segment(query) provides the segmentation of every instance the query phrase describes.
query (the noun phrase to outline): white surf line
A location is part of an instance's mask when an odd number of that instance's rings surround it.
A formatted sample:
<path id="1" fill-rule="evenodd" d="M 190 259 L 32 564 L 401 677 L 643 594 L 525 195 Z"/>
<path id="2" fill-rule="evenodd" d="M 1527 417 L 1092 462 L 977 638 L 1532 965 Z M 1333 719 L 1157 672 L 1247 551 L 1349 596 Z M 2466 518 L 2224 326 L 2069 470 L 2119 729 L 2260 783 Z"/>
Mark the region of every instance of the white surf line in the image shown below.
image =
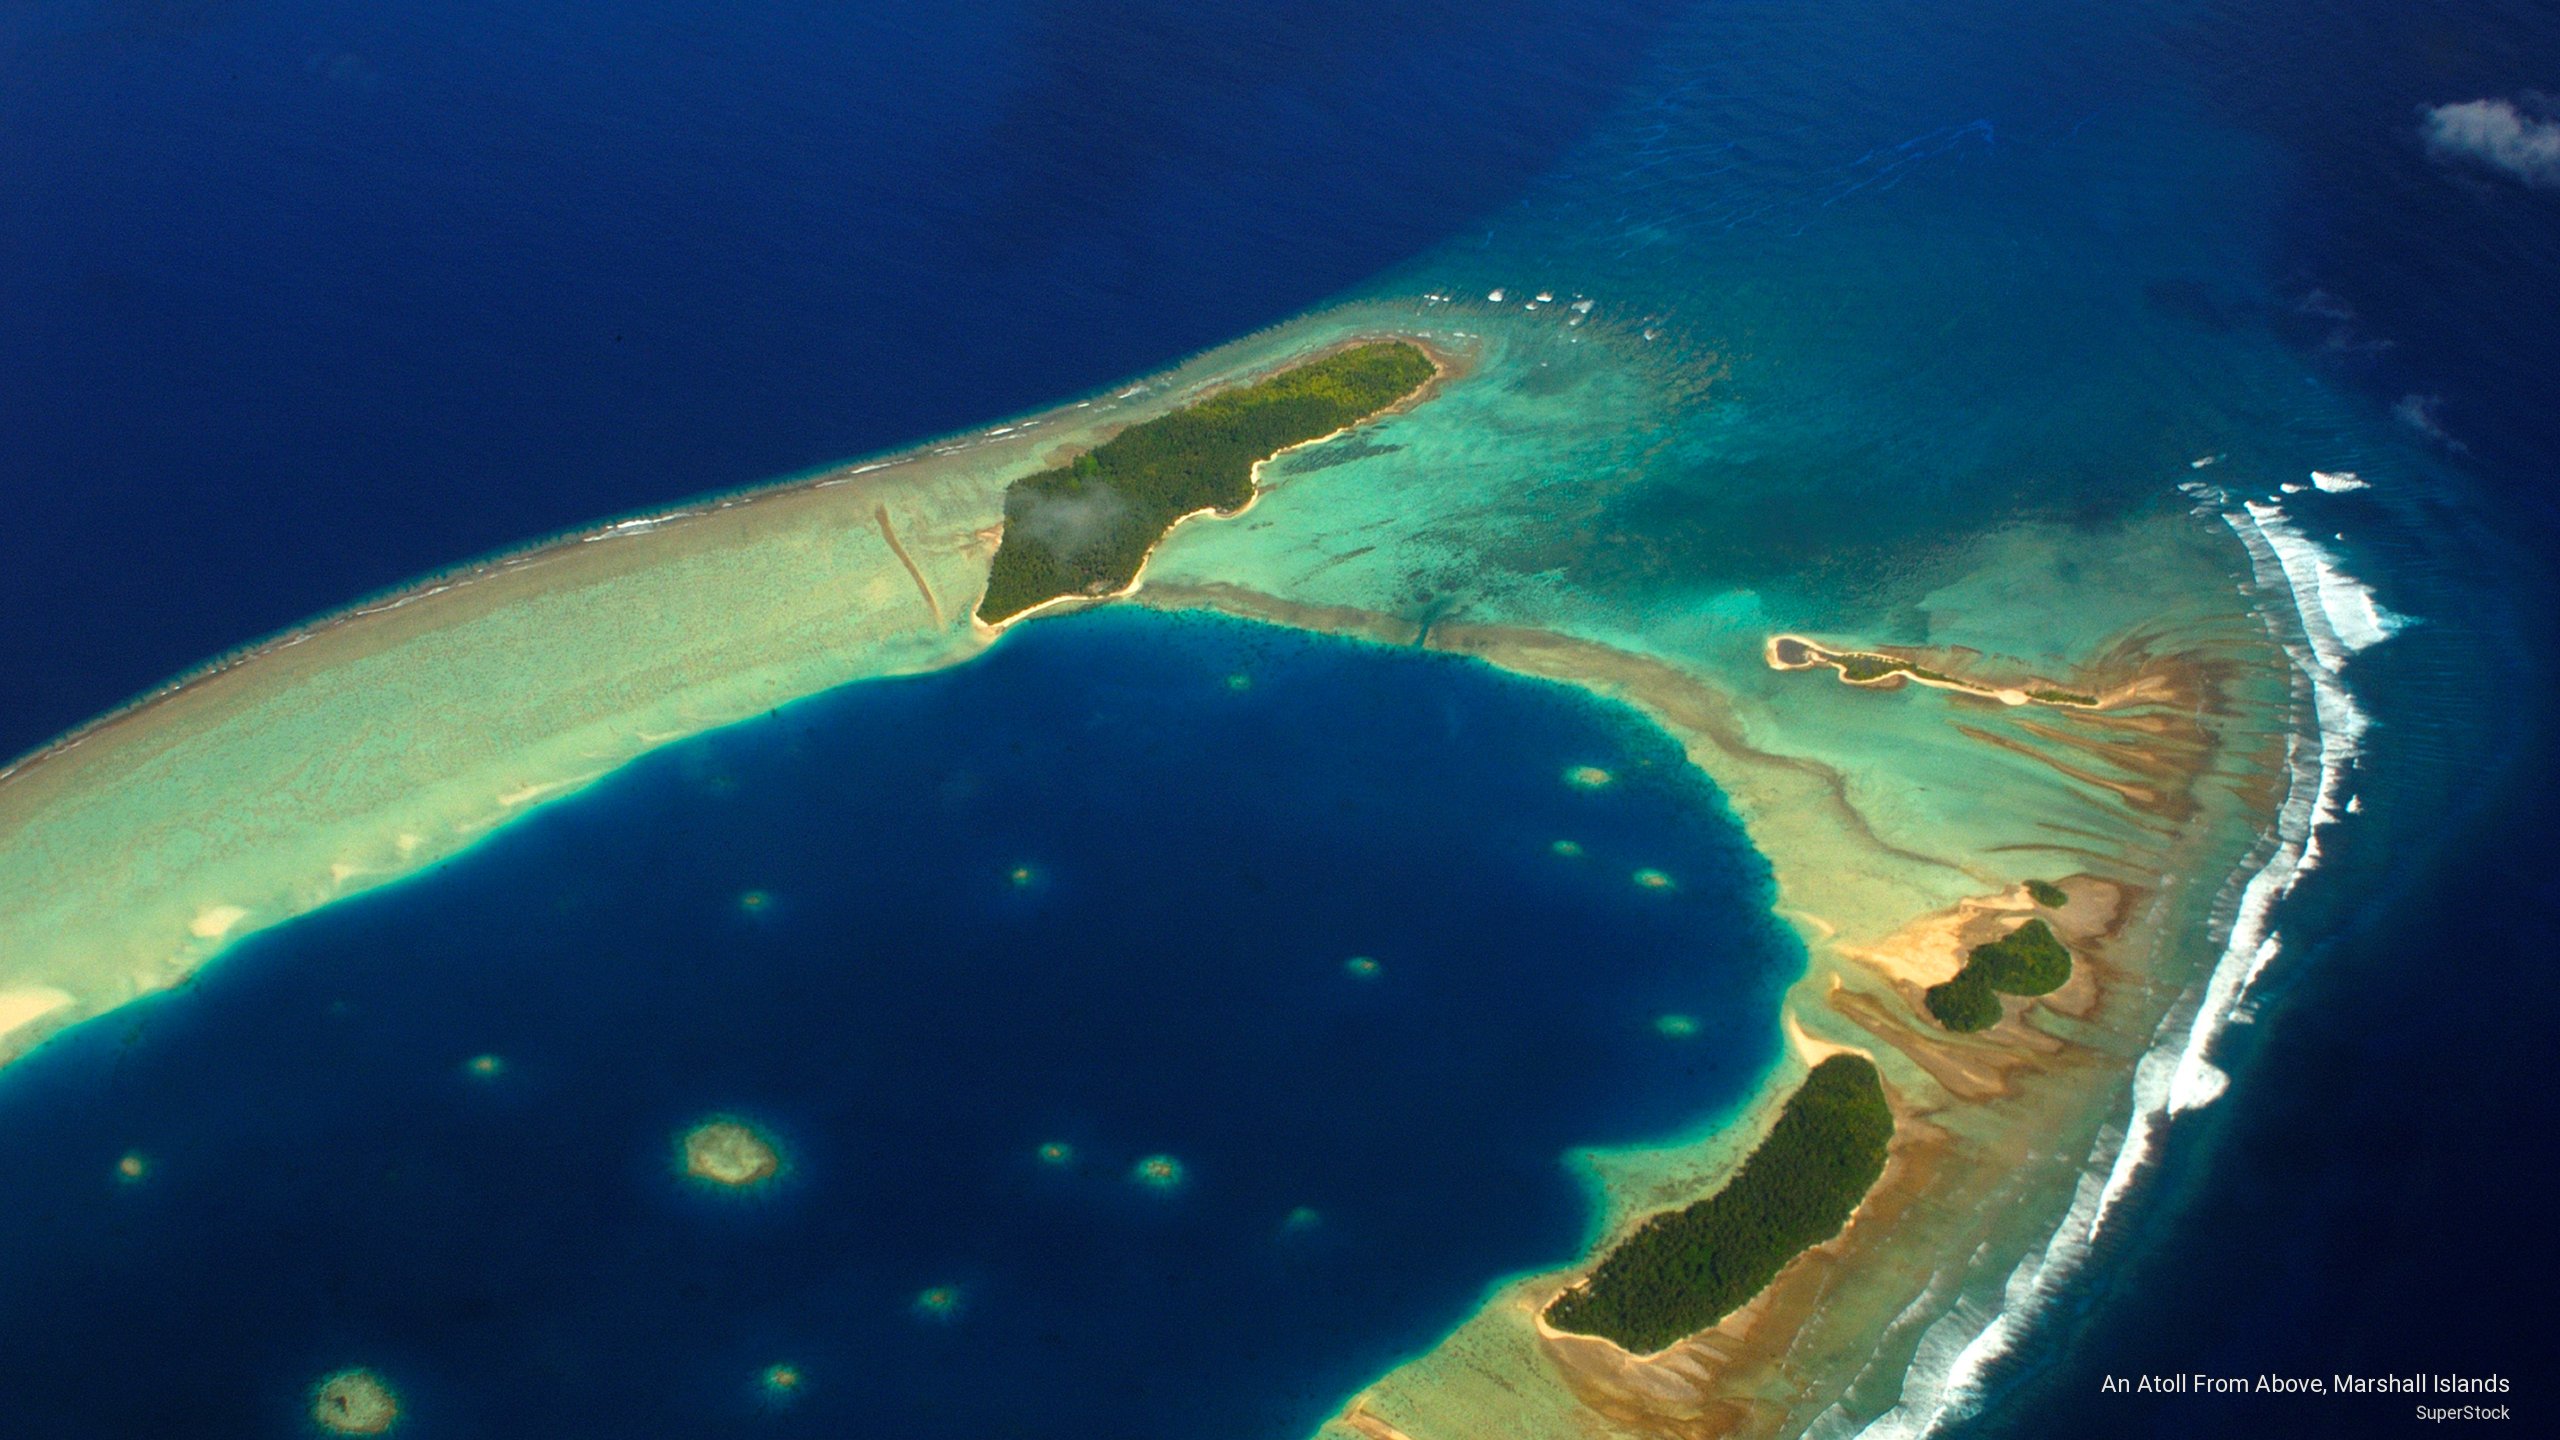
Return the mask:
<path id="1" fill-rule="evenodd" d="M 2307 701 L 2311 726 L 2287 738 L 2285 795 L 2256 867 L 2225 885 L 2224 896 L 2236 895 L 2219 956 L 2196 1006 L 2175 1008 L 2136 1067 L 2129 1122 L 2102 1130 L 2056 1233 L 2012 1270 L 1995 1306 L 1963 1298 L 1923 1333 L 1895 1407 L 1854 1432 L 1862 1440 L 1917 1440 L 1979 1412 L 1989 1365 L 2010 1351 L 2086 1259 L 2108 1220 L 2154 1153 L 2168 1120 L 2218 1099 L 2230 1082 L 2209 1054 L 2282 944 L 2271 911 L 2319 861 L 2319 829 L 2357 808 L 2344 789 L 2369 721 L 2340 674 L 2352 655 L 2389 637 L 2408 622 L 2379 605 L 2370 588 L 2342 569 L 2335 554 L 2307 538 L 2276 503 L 2249 500 L 2233 511 L 2208 506 L 2241 540 L 2261 590 L 2287 596 L 2296 633 L 2288 636 L 2278 615 L 2263 616 L 2294 667 L 2296 700 Z M 2193 485 L 2190 492 L 2224 501 L 2221 492 Z M 1817 1422 L 1814 1433 L 1840 1433 Z"/>
<path id="2" fill-rule="evenodd" d="M 417 601 L 454 589 L 454 582 L 445 582 L 401 595 L 387 601 L 372 605 L 359 607 L 347 612 L 347 619 L 383 613 L 401 608 Z M 238 661 L 226 662 L 222 669 Z"/>
<path id="3" fill-rule="evenodd" d="M 580 537 L 580 543 L 592 543 L 646 533 L 672 522 L 705 513 L 698 509 L 682 509 L 615 522 L 594 533 Z"/>
<path id="4" fill-rule="evenodd" d="M 843 485 L 864 474 L 908 463 L 914 457 L 909 455 L 884 460 L 874 461 L 850 467 L 826 479 L 815 482 L 811 489 L 823 489 Z"/>

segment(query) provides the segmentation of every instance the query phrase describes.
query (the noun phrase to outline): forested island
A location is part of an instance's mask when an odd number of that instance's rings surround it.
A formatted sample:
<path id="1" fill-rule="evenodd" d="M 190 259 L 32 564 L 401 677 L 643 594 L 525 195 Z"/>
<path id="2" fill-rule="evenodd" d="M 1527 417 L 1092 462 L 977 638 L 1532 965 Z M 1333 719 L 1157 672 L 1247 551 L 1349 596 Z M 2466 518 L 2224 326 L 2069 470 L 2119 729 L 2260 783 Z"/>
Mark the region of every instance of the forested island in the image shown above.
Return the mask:
<path id="1" fill-rule="evenodd" d="M 1364 343 L 1284 371 L 1255 385 L 1221 393 L 1172 414 L 1131 427 L 1073 462 L 1017 480 L 1006 490 L 1004 531 L 977 614 L 985 623 L 1001 623 L 1055 598 L 1116 592 L 1131 584 L 1150 549 L 1179 519 L 1205 509 L 1231 515 L 1253 499 L 1252 466 L 1293 445 L 1325 436 L 1377 414 L 1411 395 L 1435 374 L 1435 364 L 1420 348 L 1406 341 Z"/>
<path id="2" fill-rule="evenodd" d="M 2072 964 L 2070 953 L 2041 918 L 2033 919 L 2001 939 L 1974 947 L 1959 975 L 1924 992 L 1924 1002 L 1931 1014 L 1950 1030 L 1967 1033 L 1987 1028 L 2001 1019 L 2000 993 L 2028 997 L 2050 993 L 2069 980 Z"/>
<path id="3" fill-rule="evenodd" d="M 1821 1061 L 1787 1102 L 1771 1131 L 1728 1184 L 1703 1201 L 1649 1218 L 1607 1256 L 1588 1278 L 1555 1298 L 1544 1316 L 1558 1330 L 1603 1337 L 1634 1353 L 1651 1353 L 1713 1325 L 1761 1291 L 1795 1256 L 1837 1234 L 1884 1168 L 1894 1120 L 1872 1061 L 1842 1053 Z"/>

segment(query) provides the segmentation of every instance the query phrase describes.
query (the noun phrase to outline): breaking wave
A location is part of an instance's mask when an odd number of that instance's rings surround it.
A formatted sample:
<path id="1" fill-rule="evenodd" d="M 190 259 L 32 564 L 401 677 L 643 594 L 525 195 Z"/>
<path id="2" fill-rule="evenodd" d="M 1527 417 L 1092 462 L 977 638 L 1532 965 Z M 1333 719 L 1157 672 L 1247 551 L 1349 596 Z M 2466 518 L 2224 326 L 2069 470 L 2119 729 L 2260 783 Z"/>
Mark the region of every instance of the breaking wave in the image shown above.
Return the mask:
<path id="1" fill-rule="evenodd" d="M 2319 832 L 2355 806 L 2345 790 L 2370 721 L 2342 678 L 2353 655 L 2386 639 L 2406 624 L 2273 501 L 2242 501 L 2233 509 L 2224 491 L 2192 483 L 2186 488 L 2239 537 L 2261 593 L 2287 599 L 2290 612 L 2264 615 L 2291 664 L 2297 713 L 2305 718 L 2286 739 L 2284 796 L 2273 825 L 2216 902 L 2222 950 L 2199 998 L 2172 1011 L 2134 1072 L 2129 1120 L 2101 1132 L 2064 1219 L 2045 1245 L 2017 1263 L 1995 1301 L 1965 1296 L 1924 1331 L 1894 1408 L 1862 1427 L 1816 1425 L 1816 1434 L 1853 1433 L 1867 1440 L 1916 1440 L 1979 1411 L 1988 1367 L 2012 1348 L 2057 1291 L 2075 1274 L 2177 1114 L 2209 1104 L 2226 1090 L 2229 1078 L 2210 1058 L 2215 1045 L 2282 944 L 2271 912 L 2319 862 Z"/>

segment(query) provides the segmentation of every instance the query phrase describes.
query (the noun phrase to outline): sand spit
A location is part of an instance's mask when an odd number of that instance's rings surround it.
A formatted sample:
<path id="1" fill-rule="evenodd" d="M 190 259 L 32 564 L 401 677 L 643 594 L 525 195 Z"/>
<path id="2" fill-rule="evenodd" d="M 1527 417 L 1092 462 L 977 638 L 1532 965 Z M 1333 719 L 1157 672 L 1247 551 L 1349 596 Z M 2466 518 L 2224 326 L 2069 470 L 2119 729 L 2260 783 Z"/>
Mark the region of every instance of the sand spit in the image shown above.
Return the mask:
<path id="1" fill-rule="evenodd" d="M 934 626 L 938 629 L 948 624 L 942 605 L 929 580 L 899 539 L 888 507 L 884 503 L 875 508 L 875 517 L 884 542 L 914 582 L 926 606 Z"/>
<path id="2" fill-rule="evenodd" d="M 2083 709 L 2101 709 L 2102 699 L 2084 692 L 2066 690 L 2048 681 L 2028 681 L 2008 686 L 1967 679 L 1945 671 L 1955 662 L 1899 647 L 1878 647 L 1866 650 L 1834 650 L 1799 636 L 1781 634 L 1770 637 L 1764 647 L 1765 662 L 1774 670 L 1787 671 L 1826 667 L 1833 669 L 1842 683 L 1867 688 L 1887 689 L 1915 684 L 1989 700 L 2011 707 L 2044 704 Z M 1861 673 L 1860 666 L 1882 673 Z"/>
<path id="3" fill-rule="evenodd" d="M 652 748 L 850 681 L 953 665 L 982 650 L 989 637 L 961 618 L 982 589 L 1007 483 L 1144 420 L 1342 344 L 1404 332 L 1405 316 L 1382 307 L 1335 312 L 1213 351 L 1161 377 L 1010 425 L 582 532 L 462 569 L 318 620 L 210 665 L 0 772 L 0 995 L 18 996 L 0 1018 L 0 1062 L 67 1024 L 172 984 L 239 939 L 347 894 L 413 873 L 463 848 L 527 806 L 569 794 Z"/>
<path id="4" fill-rule="evenodd" d="M 1894 690 L 1913 684 L 2016 708 L 2032 706 L 2079 712 L 2111 712 L 2136 707 L 2176 706 L 2201 699 L 2209 679 L 2195 672 L 2191 657 L 2157 650 L 2161 637 L 2136 632 L 2073 668 L 2072 673 L 2058 680 L 2030 672 L 2022 663 L 1990 656 L 1969 647 L 1872 646 L 1863 649 L 1831 648 L 1801 636 L 1776 633 L 1763 642 L 1763 662 L 1780 673 L 1829 667 L 1844 685 L 1870 690 Z M 1852 674 L 1856 662 L 1893 667 L 1880 674 Z"/>
<path id="5" fill-rule="evenodd" d="M 74 1002 L 74 997 L 66 991 L 50 986 L 27 986 L 0 991 L 0 1043 L 4 1043 L 9 1035 Z"/>

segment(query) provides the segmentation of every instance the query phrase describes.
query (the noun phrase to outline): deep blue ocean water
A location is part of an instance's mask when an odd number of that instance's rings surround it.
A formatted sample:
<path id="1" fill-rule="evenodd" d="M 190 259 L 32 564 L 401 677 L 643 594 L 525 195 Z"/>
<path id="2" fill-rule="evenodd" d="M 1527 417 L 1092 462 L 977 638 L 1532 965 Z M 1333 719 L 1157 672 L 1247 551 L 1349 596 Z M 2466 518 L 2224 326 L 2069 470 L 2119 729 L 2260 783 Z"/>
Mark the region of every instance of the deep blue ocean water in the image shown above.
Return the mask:
<path id="1" fill-rule="evenodd" d="M 1769 914 L 1769 871 L 1671 741 L 1614 706 L 1469 662 L 1219 620 L 1108 612 L 1026 626 L 973 666 L 851 687 L 661 752 L 427 873 L 249 940 L 183 988 L 68 1035 L 11 1068 L 0 1102 L 10 1161 L 0 1168 L 0 1397 L 13 1435 L 288 1434 L 312 1381 L 347 1364 L 375 1367 L 406 1397 L 405 1435 L 770 1433 L 756 1379 L 777 1362 L 803 1374 L 788 1434 L 1299 1437 L 1396 1358 L 1435 1341 L 1504 1273 L 1570 1260 L 1595 1217 L 1562 1159 L 1567 1147 L 1671 1135 L 1734 1105 L 1776 1056 L 1774 1009 L 1804 953 Z M 724 1112 L 776 1136 L 788 1167 L 763 1193 L 709 1192 L 676 1174 L 676 1135 Z M 1156 1153 L 1183 1167 L 1170 1192 L 1130 1178 Z M 921 1292 L 957 1289 L 955 1318 L 918 1314 Z M 1619 776 L 1599 791 L 1566 781 L 1579 764 Z"/>

